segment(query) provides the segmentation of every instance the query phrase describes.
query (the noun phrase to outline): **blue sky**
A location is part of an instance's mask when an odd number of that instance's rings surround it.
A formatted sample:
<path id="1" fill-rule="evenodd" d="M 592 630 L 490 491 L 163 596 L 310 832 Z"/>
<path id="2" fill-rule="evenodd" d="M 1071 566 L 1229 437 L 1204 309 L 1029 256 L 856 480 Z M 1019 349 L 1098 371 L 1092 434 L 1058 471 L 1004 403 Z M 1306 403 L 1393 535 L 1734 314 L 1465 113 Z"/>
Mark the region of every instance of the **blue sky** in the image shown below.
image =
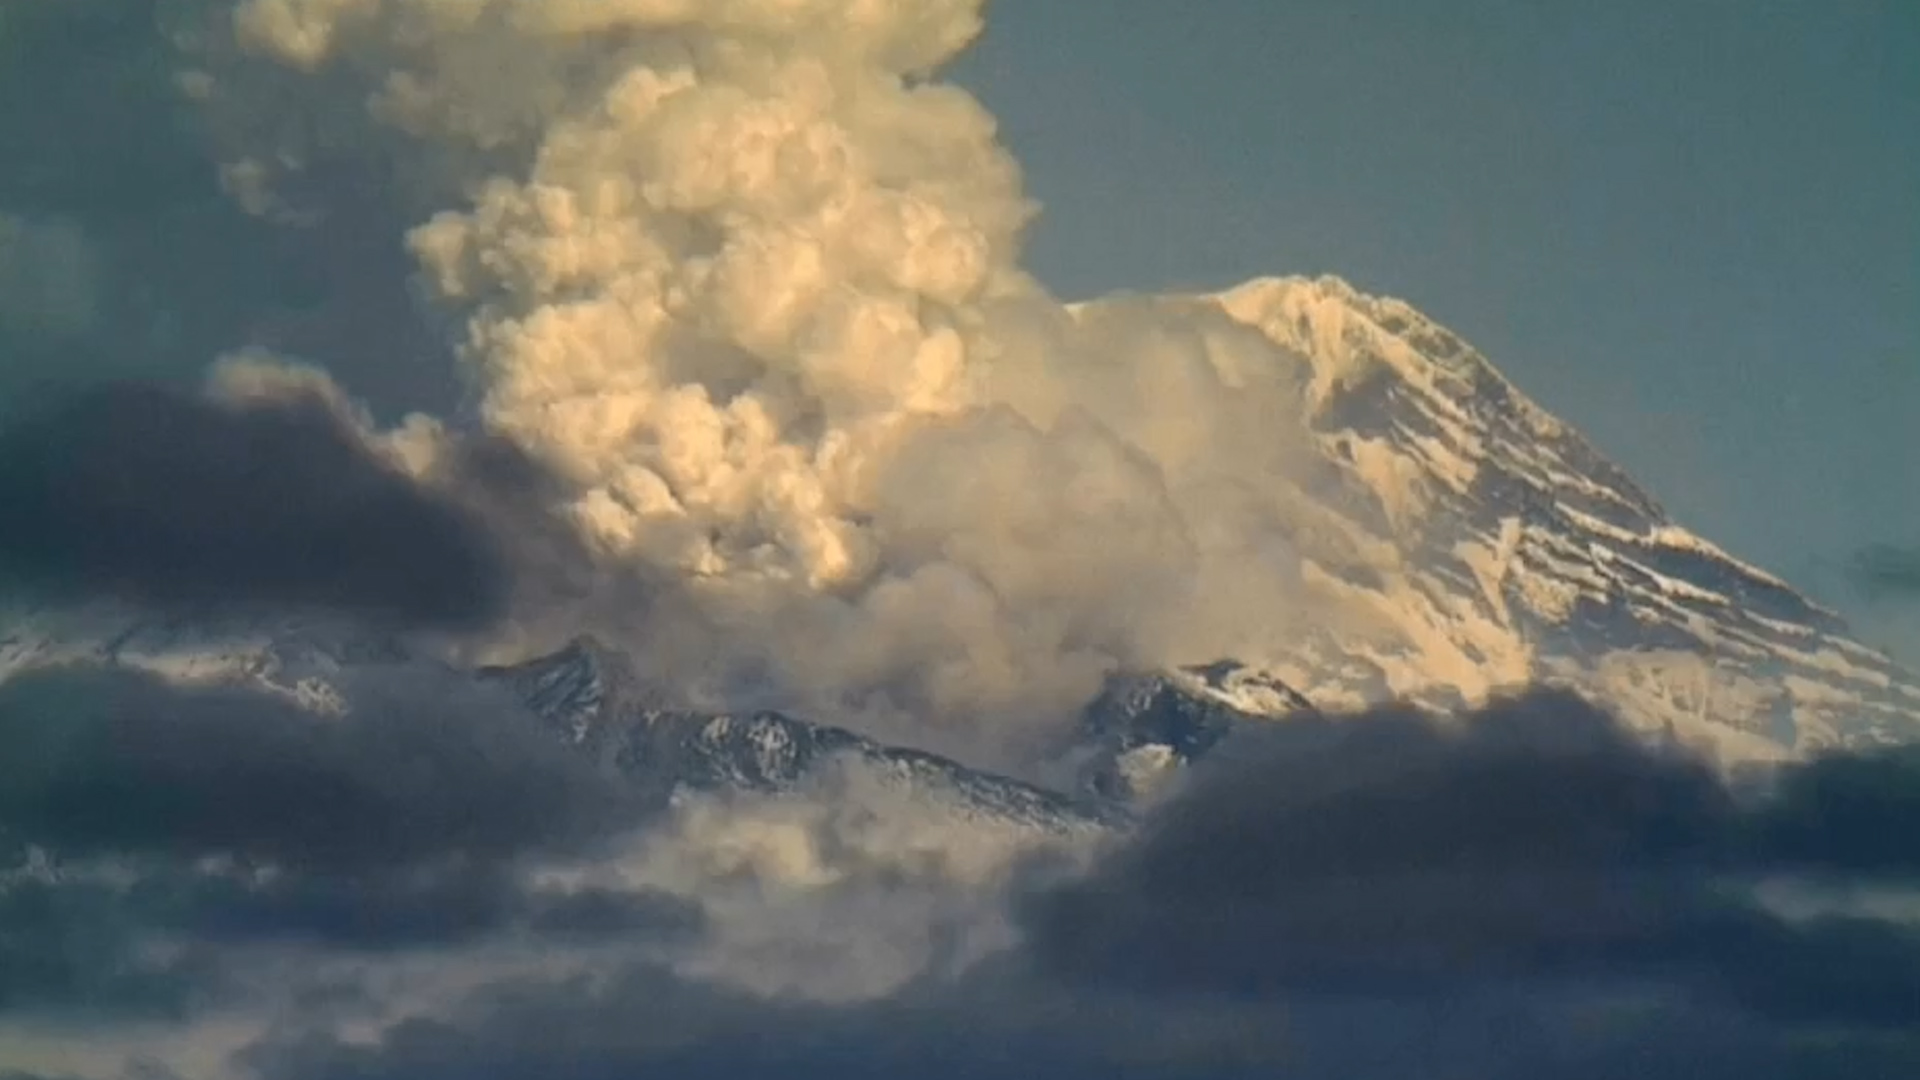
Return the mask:
<path id="1" fill-rule="evenodd" d="M 1905 0 L 1556 4 L 1509 0 L 1121 1 L 1001 0 L 989 12 L 989 31 L 956 72 L 994 111 L 1045 209 L 1030 238 L 1031 265 L 1063 295 L 1224 284 L 1262 273 L 1335 272 L 1370 290 L 1403 297 L 1471 339 L 1526 391 L 1581 428 L 1655 492 L 1684 523 L 1747 556 L 1821 589 L 1855 545 L 1920 537 L 1920 4 Z"/>

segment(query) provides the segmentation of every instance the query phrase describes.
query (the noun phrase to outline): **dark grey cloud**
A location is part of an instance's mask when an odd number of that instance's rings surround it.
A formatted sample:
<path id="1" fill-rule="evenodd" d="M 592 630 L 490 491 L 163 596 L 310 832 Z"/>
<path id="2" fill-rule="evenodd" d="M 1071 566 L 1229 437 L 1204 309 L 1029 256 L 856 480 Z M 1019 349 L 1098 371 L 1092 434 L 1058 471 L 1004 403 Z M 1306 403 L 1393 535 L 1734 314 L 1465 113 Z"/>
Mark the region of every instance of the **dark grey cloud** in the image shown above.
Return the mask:
<path id="1" fill-rule="evenodd" d="M 686 936 L 695 934 L 705 926 L 705 911 L 684 898 L 595 886 L 563 891 L 536 891 L 526 898 L 524 909 L 527 928 L 535 933 L 557 939 L 579 941 L 631 939 L 636 935 Z"/>
<path id="2" fill-rule="evenodd" d="M 232 948 L 286 944 L 337 953 L 452 947 L 507 933 L 562 942 L 684 940 L 701 929 L 698 907 L 663 896 L 603 889 L 577 892 L 536 884 L 525 871 L 530 858 L 591 855 L 602 842 L 645 824 L 653 808 L 554 740 L 514 703 L 447 673 L 378 671 L 342 679 L 350 706 L 342 715 L 319 715 L 272 693 L 231 688 L 185 688 L 132 672 L 71 670 L 27 675 L 0 686 L 0 844 L 11 856 L 0 861 L 0 1013 L 181 1016 L 238 992 L 225 962 Z"/>
<path id="3" fill-rule="evenodd" d="M 511 939 L 560 946 L 676 946 L 695 941 L 705 926 L 702 910 L 688 901 L 660 894 L 599 888 L 576 891 L 534 885 L 507 867 L 424 866 L 378 873 L 326 873 L 295 866 L 260 875 L 135 860 L 114 865 L 111 876 L 84 876 L 71 866 L 63 876 L 0 882 L 0 1018 L 25 1015 L 98 1023 L 131 1020 L 186 1022 L 208 1009 L 241 1005 L 249 991 L 242 964 L 247 947 L 290 947 L 338 958 L 436 950 L 449 955 L 458 947 Z M 361 995 L 350 983 L 330 988 L 357 1000 Z M 280 981 L 300 986 L 298 975 Z"/>
<path id="4" fill-rule="evenodd" d="M 636 964 L 598 978 L 511 981 L 492 986 L 450 1016 L 413 1018 L 393 1025 L 375 1045 L 305 1035 L 267 1041 L 249 1051 L 246 1063 L 260 1075 L 281 1080 L 437 1080 L 565 1076 L 572 1080 L 611 1080 L 639 1076 L 703 1078 L 920 1076 L 944 1080 L 986 1077 L 1247 1077 L 1272 1075 L 1273 1060 L 1256 1061 L 1265 1071 L 1204 1051 L 1167 1056 L 1143 1069 L 1139 1050 L 1164 1036 L 1164 1026 L 1138 1009 L 1098 1018 L 1075 1014 L 1089 1002 L 1029 996 L 1003 985 L 1020 996 L 991 1003 L 946 1001 L 918 995 L 858 1006 L 834 1006 L 797 1000 L 770 1000 L 681 978 L 659 967 Z M 1108 1022 L 1124 1017 L 1150 1029 L 1146 1039 Z"/>
<path id="5" fill-rule="evenodd" d="M 296 866 L 274 868 L 270 875 L 135 860 L 114 865 L 111 876 L 86 876 L 70 866 L 64 875 L 0 882 L 0 1018 L 23 1014 L 98 1020 L 134 1019 L 183 1021 L 208 1008 L 234 1005 L 248 990 L 234 963 L 247 946 L 286 946 L 338 957 L 454 948 L 508 937 L 557 945 L 677 945 L 696 939 L 704 926 L 703 913 L 690 902 L 659 894 L 601 889 L 574 891 L 536 886 L 507 866 L 424 866 L 373 873 L 329 873 Z"/>
<path id="6" fill-rule="evenodd" d="M 1875 753 L 1834 755 L 1817 759 L 1782 773 L 1771 795 L 1747 821 L 1747 857 L 1764 865 L 1786 866 L 1813 877 L 1847 881 L 1920 882 L 1920 747 L 1899 747 Z"/>
<path id="7" fill-rule="evenodd" d="M 557 942 L 670 941 L 696 936 L 703 924 L 703 912 L 690 902 L 661 894 L 596 887 L 562 889 L 532 885 L 510 864 L 445 863 L 355 873 L 319 872 L 304 868 L 281 869 L 265 881 L 246 874 L 156 869 L 119 894 L 144 925 L 214 944 L 277 942 L 319 945 L 338 950 L 375 951 L 457 945 L 511 931 Z"/>
<path id="8" fill-rule="evenodd" d="M 1224 771 L 1169 807 L 1135 843 L 1088 878 L 1035 898 L 1026 914 L 1036 956 L 1063 977 L 1148 989 L 1170 987 L 1242 995 L 1334 994 L 1410 999 L 1532 984 L 1599 989 L 1665 988 L 1720 1001 L 1773 1022 L 1903 1029 L 1920 1018 L 1920 927 L 1840 915 L 1794 921 L 1761 905 L 1752 889 L 1760 880 L 1793 879 L 1817 885 L 1916 884 L 1920 778 L 1904 755 L 1832 759 L 1786 772 L 1773 795 L 1757 803 L 1737 799 L 1704 765 L 1635 741 L 1574 695 L 1543 692 L 1494 704 L 1455 730 L 1408 712 L 1291 723 L 1266 734 L 1255 762 Z"/>
<path id="9" fill-rule="evenodd" d="M 1090 1080 L 1121 1077 L 1235 1080 L 1283 1076 L 1314 1080 L 1384 1080 L 1409 1076 L 1472 1076 L 1500 1080 L 1607 1080 L 1628 1075 L 1670 1080 L 1805 1080 L 1814 1076 L 1900 1078 L 1920 1059 L 1916 1041 L 1786 1033 L 1673 996 L 1581 999 L 1517 993 L 1454 996 L 1415 1003 L 1309 997 L 1255 1003 L 1205 996 L 1067 991 L 1001 971 L 940 991 L 916 991 L 883 1001 L 841 1006 L 755 997 L 688 980 L 658 968 L 635 967 L 589 979 L 500 982 L 453 1012 L 401 1020 L 372 1043 L 312 1034 L 264 1040 L 247 1054 L 249 1069 L 272 1080 L 503 1080 L 555 1076 L 592 1080 L 639 1076 L 836 1078 L 921 1076 L 943 1080 L 1022 1077 Z"/>
<path id="10" fill-rule="evenodd" d="M 509 594 L 509 567 L 493 534 L 467 508 L 414 482 L 373 453 L 330 400 L 318 392 L 291 392 L 243 401 L 213 399 L 151 384 L 124 381 L 88 390 L 16 420 L 0 433 L 0 565 L 65 588 L 196 608 L 293 606 L 329 609 L 419 624 L 466 626 L 497 617 Z"/>
<path id="11" fill-rule="evenodd" d="M 157 956 L 144 949 L 144 933 L 114 891 L 99 886 L 30 879 L 0 883 L 0 1017 L 24 1011 L 147 1019 L 182 1019 L 220 990 L 218 963 L 203 949 Z"/>
<path id="12" fill-rule="evenodd" d="M 1756 901 L 1751 883 L 1789 878 L 1814 891 L 1916 885 L 1916 758 L 1904 753 L 1824 758 L 1737 792 L 1681 751 L 1643 745 L 1573 696 L 1544 692 L 1498 703 L 1454 725 L 1398 708 L 1345 718 L 1302 718 L 1233 739 L 1136 836 L 1075 877 L 1052 867 L 1020 887 L 1021 946 L 959 976 L 937 975 L 880 1000 L 847 1004 L 760 996 L 623 959 L 622 944 L 697 940 L 702 913 L 684 901 L 607 889 L 548 891 L 519 871 L 525 853 L 580 852 L 639 815 L 521 714 L 487 712 L 485 695 L 449 701 L 439 685 L 324 720 L 268 700 L 69 675 L 0 690 L 0 823 L 64 853 L 118 859 L 132 885 L 50 878 L 0 891 L 0 970 L 0 1013 L 67 1008 L 111 1016 L 175 1016 L 242 991 L 223 961 L 232 949 L 285 942 L 337 957 L 434 948 L 457 963 L 464 947 L 512 935 L 548 943 L 616 946 L 576 977 L 498 979 L 451 1005 L 405 1007 L 374 1041 L 331 1034 L 324 1002 L 246 1051 L 243 1070 L 264 1080 L 824 1076 L 1385 1078 L 1411 1075 L 1764 1080 L 1911 1076 L 1920 1064 L 1920 941 L 1915 924 L 1836 912 L 1792 919 Z M 155 935 L 193 945 L 157 961 L 136 946 Z"/>
<path id="13" fill-rule="evenodd" d="M 188 858 L 212 855 L 344 870 L 460 860 L 482 861 L 585 842 L 631 821 L 638 811 L 627 791 L 550 737 L 509 699 L 448 673 L 375 669 L 341 676 L 351 707 L 341 716 L 317 716 L 296 702 L 269 692 L 231 687 L 184 687 L 132 671 L 53 671 L 23 676 L 0 688 L 0 826 L 36 845 L 74 856 L 153 852 Z"/>
<path id="14" fill-rule="evenodd" d="M 265 1041 L 251 1051 L 250 1067 L 272 1080 L 606 1077 L 1232 1077 L 1371 1078 L 1433 1076 L 1790 1080 L 1912 1076 L 1920 1065 L 1920 947 L 1914 924 L 1850 915 L 1789 919 L 1754 900 L 1753 882 L 1788 877 L 1818 888 L 1914 884 L 1914 758 L 1899 754 L 1831 758 L 1785 771 L 1771 786 L 1736 792 L 1684 753 L 1641 744 L 1576 697 L 1542 692 L 1498 703 L 1454 726 L 1399 708 L 1353 717 L 1296 720 L 1235 740 L 1132 840 L 1078 878 L 1035 877 L 1018 909 L 1026 943 L 954 981 L 930 980 L 884 1000 L 848 1005 L 761 998 L 642 967 L 571 980 L 498 982 L 454 1009 L 403 1019 L 370 1044 L 311 1034 Z"/>
<path id="15" fill-rule="evenodd" d="M 619 604 L 629 612 L 648 598 L 642 581 L 631 573 L 615 580 L 589 553 L 578 531 L 560 509 L 573 495 L 552 472 L 509 439 L 482 431 L 442 432 L 438 454 L 427 480 L 459 502 L 495 539 L 511 567 L 509 604 L 515 615 L 578 611 L 594 602 Z"/>

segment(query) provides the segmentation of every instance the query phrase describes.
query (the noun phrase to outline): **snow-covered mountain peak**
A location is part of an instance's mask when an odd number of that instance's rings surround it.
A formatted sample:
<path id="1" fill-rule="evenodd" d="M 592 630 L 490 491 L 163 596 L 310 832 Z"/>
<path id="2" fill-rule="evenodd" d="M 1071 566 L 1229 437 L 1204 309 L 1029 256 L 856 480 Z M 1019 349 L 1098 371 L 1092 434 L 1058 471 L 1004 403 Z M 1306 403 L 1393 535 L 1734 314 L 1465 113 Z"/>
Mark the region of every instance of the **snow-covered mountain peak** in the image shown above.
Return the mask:
<path id="1" fill-rule="evenodd" d="M 1304 578 L 1334 607 L 1376 615 L 1382 633 L 1308 636 L 1289 656 L 1256 658 L 1326 708 L 1403 696 L 1443 706 L 1540 679 L 1575 684 L 1645 728 L 1666 729 L 1732 757 L 1768 757 L 1836 744 L 1920 737 L 1920 685 L 1885 657 L 1853 640 L 1839 616 L 1802 596 L 1777 577 L 1734 557 L 1676 523 L 1657 502 L 1573 429 L 1527 397 L 1470 345 L 1403 302 L 1366 295 L 1339 278 L 1261 278 L 1206 299 L 1301 359 L 1312 371 L 1304 421 L 1340 482 L 1320 507 L 1334 528 L 1300 536 Z"/>

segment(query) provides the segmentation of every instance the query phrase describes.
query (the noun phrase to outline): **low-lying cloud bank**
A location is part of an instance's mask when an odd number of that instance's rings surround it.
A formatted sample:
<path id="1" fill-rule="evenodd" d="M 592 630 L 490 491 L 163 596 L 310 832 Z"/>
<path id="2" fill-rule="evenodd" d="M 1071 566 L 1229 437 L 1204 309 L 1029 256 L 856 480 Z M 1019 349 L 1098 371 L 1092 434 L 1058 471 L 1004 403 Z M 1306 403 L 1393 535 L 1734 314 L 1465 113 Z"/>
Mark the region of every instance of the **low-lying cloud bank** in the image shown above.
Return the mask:
<path id="1" fill-rule="evenodd" d="M 1452 733 L 1411 712 L 1275 724 L 1256 760 L 1238 763 L 1172 806 L 1089 878 L 1034 901 L 1030 940 L 1051 967 L 1094 982 L 1241 995 L 1336 995 L 1405 1000 L 1538 985 L 1544 991 L 1580 990 L 1598 999 L 1655 989 L 1778 1022 L 1897 1028 L 1911 1023 L 1920 981 L 1920 941 L 1913 928 L 1841 913 L 1853 890 L 1911 888 L 1920 872 L 1920 851 L 1909 830 L 1920 814 L 1920 758 L 1908 753 L 1875 758 L 1833 758 L 1789 769 L 1767 795 L 1736 797 L 1704 765 L 1675 752 L 1646 748 L 1575 696 L 1546 692 L 1491 705 Z M 1825 916 L 1792 918 L 1763 904 L 1755 887 L 1790 882 L 1837 905 Z"/>
<path id="2" fill-rule="evenodd" d="M 0 826 L 20 854 L 0 889 L 0 1031 L 54 1067 L 49 1032 L 97 1032 L 127 1054 L 216 1063 L 225 1075 L 291 1080 L 362 1078 L 700 1076 L 1405 1076 L 1896 1076 L 1920 1063 L 1920 759 L 1908 752 L 1819 759 L 1737 791 L 1681 751 L 1645 747 L 1576 697 L 1540 691 L 1449 721 L 1402 710 L 1284 722 L 1235 737 L 1147 822 L 1080 865 L 1012 859 L 991 882 L 945 882 L 982 903 L 942 911 L 953 939 L 1004 928 L 997 949 L 935 951 L 907 981 L 852 995 L 828 991 L 825 972 L 934 921 L 911 849 L 882 858 L 832 835 L 848 819 L 767 812 L 764 802 L 636 807 L 610 775 L 571 754 L 506 701 L 396 683 L 363 687 L 345 716 L 316 717 L 260 695 L 182 690 L 125 676 L 65 674 L 20 681 L 0 692 L 0 735 L 10 747 Z M 767 966 L 811 964 L 823 981 L 755 985 Z M 781 939 L 744 945 L 730 925 L 782 926 Z M 649 841 L 671 833 L 675 870 L 661 874 Z"/>
<path id="3" fill-rule="evenodd" d="M 324 376 L 284 366 L 229 363 L 204 395 L 143 382 L 110 382 L 52 401 L 0 429 L 0 568 L 71 594 L 104 595 L 185 610 L 316 608 L 364 616 L 403 626 L 473 627 L 502 615 L 511 591 L 511 568 L 499 539 L 472 509 L 419 482 L 377 449 L 345 400 Z"/>

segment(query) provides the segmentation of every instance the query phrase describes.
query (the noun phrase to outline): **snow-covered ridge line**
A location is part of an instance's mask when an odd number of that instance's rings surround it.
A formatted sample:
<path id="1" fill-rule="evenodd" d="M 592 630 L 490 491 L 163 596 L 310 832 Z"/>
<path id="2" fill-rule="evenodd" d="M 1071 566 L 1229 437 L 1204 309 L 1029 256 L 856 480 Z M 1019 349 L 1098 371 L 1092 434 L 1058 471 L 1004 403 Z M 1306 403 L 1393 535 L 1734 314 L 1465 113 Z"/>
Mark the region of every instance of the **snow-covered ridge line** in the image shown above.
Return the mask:
<path id="1" fill-rule="evenodd" d="M 1213 299 L 1230 314 L 1292 347 L 1311 346 L 1312 355 L 1338 355 L 1345 364 L 1355 363 L 1343 340 L 1305 330 L 1337 311 L 1343 327 L 1350 318 L 1363 319 L 1367 330 L 1385 339 L 1416 343 L 1424 341 L 1438 347 L 1427 352 L 1390 350 L 1382 354 L 1402 375 L 1430 388 L 1437 382 L 1421 367 L 1424 363 L 1471 382 L 1495 385 L 1516 415 L 1542 437 L 1576 443 L 1596 458 L 1600 456 L 1582 433 L 1537 403 L 1470 344 L 1401 299 L 1367 294 L 1337 275 L 1258 277 L 1217 294 Z M 1666 521 L 1637 534 L 1606 525 L 1611 534 L 1642 543 L 1691 550 L 1781 589 L 1792 589 L 1788 582 L 1679 525 Z M 1664 518 L 1666 512 L 1650 495 L 1634 484 L 1625 492 L 1592 483 L 1588 477 L 1571 478 L 1611 498 L 1624 494 Z"/>
<path id="2" fill-rule="evenodd" d="M 479 678 L 506 687 L 563 739 L 647 788 L 740 791 L 779 795 L 801 793 L 848 767 L 883 786 L 939 806 L 946 813 L 996 830 L 1053 835 L 1100 833 L 1134 823 L 1124 805 L 1178 767 L 1206 754 L 1235 724 L 1262 723 L 1314 708 L 1308 700 L 1273 675 L 1229 660 L 1183 667 L 1158 675 L 1117 674 L 1081 716 L 1085 743 L 1064 749 L 1063 763 L 1080 762 L 1077 789 L 1060 791 L 970 767 L 937 754 L 880 743 L 842 727 L 770 711 L 724 715 L 669 707 L 634 675 L 623 657 L 588 636 L 553 654 L 513 665 L 480 669 Z"/>

